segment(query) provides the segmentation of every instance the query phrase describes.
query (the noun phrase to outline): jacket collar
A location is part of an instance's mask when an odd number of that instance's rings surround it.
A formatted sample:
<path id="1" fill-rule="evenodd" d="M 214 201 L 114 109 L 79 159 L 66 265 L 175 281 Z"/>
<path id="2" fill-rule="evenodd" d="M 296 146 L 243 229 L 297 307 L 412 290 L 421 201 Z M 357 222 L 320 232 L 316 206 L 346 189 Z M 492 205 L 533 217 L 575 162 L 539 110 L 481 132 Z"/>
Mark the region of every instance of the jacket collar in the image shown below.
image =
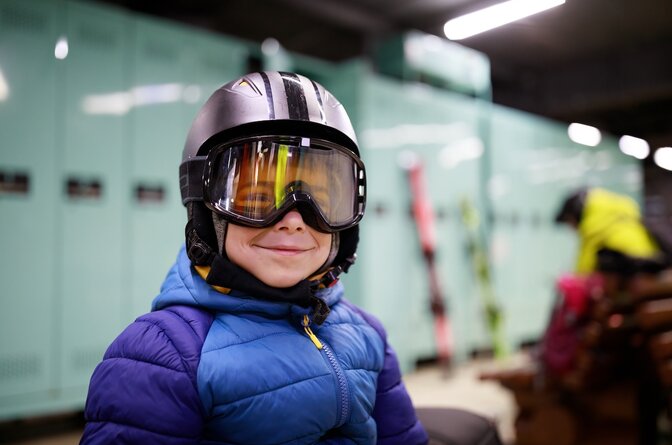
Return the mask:
<path id="1" fill-rule="evenodd" d="M 201 307 L 206 310 L 217 312 L 240 313 L 254 313 L 275 318 L 285 317 L 292 314 L 301 316 L 310 313 L 311 307 L 303 307 L 290 302 L 272 301 L 256 298 L 234 289 L 230 290 L 227 294 L 218 291 L 205 281 L 193 267 L 186 253 L 186 249 L 183 245 L 178 255 L 177 260 L 169 272 L 167 277 L 162 286 L 160 294 L 155 298 L 152 304 L 152 310 L 158 310 L 168 306 L 181 304 Z M 337 282 L 333 287 L 317 290 L 316 297 L 322 300 L 330 307 L 340 301 L 343 296 L 343 283 Z"/>

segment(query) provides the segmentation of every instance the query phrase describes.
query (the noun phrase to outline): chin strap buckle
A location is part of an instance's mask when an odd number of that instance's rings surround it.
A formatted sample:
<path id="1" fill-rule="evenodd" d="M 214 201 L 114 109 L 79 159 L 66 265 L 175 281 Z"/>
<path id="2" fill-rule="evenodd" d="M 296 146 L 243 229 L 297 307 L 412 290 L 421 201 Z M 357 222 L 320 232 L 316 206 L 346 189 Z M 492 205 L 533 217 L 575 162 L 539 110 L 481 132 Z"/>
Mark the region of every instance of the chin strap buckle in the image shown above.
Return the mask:
<path id="1" fill-rule="evenodd" d="M 201 266 L 205 265 L 210 266 L 215 256 L 215 254 L 208 244 L 203 241 L 198 235 L 196 229 L 188 225 L 186 232 L 186 240 L 187 254 L 193 264 Z"/>
<path id="2" fill-rule="evenodd" d="M 346 258 L 344 262 L 334 267 L 327 272 L 312 286 L 314 289 L 327 288 L 334 286 L 338 281 L 339 277 L 342 273 L 346 273 L 349 269 L 354 263 L 356 259 L 356 253 L 352 257 Z"/>
<path id="3" fill-rule="evenodd" d="M 323 275 L 323 277 L 315 282 L 311 287 L 313 291 L 323 288 L 328 288 L 333 286 L 338 282 L 340 274 L 347 272 L 348 270 L 356 260 L 356 253 L 352 257 L 346 258 L 344 262 L 336 266 Z M 312 315 L 313 322 L 320 326 L 325 321 L 330 311 L 329 306 L 322 300 L 313 295 L 311 301 L 311 305 L 314 309 Z"/>

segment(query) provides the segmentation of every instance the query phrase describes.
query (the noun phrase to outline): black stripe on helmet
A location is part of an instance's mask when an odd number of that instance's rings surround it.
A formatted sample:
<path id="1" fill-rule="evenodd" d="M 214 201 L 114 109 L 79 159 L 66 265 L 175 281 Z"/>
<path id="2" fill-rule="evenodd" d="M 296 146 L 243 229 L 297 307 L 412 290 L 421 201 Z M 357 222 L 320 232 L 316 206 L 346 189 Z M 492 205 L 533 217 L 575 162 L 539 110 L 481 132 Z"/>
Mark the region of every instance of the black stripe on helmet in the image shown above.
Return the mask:
<path id="1" fill-rule="evenodd" d="M 273 96 L 269 78 L 266 73 L 260 71 L 259 75 L 260 74 L 264 83 L 269 114 L 269 119 L 275 119 L 275 108 L 273 102 Z"/>
<path id="2" fill-rule="evenodd" d="M 315 92 L 319 107 L 321 123 L 326 124 L 326 120 L 324 112 L 324 108 L 321 96 L 317 84 L 313 81 L 311 79 L 311 85 L 312 83 Z"/>
<path id="3" fill-rule="evenodd" d="M 304 90 L 299 78 L 295 73 L 280 72 L 284 87 L 287 100 L 288 111 L 290 119 L 303 120 L 309 120 L 309 116 L 307 103 Z"/>

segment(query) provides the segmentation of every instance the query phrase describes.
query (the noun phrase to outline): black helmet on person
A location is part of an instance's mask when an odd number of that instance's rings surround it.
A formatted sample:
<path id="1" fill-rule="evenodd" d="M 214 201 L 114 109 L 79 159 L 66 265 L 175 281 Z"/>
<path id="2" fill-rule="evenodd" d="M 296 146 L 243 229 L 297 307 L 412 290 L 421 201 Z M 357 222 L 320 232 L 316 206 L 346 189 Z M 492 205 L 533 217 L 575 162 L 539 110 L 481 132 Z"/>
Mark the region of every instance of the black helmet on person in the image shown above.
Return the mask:
<path id="1" fill-rule="evenodd" d="M 582 218 L 586 200 L 589 190 L 587 187 L 582 187 L 566 196 L 556 214 L 555 218 L 555 222 L 559 224 L 578 224 Z"/>

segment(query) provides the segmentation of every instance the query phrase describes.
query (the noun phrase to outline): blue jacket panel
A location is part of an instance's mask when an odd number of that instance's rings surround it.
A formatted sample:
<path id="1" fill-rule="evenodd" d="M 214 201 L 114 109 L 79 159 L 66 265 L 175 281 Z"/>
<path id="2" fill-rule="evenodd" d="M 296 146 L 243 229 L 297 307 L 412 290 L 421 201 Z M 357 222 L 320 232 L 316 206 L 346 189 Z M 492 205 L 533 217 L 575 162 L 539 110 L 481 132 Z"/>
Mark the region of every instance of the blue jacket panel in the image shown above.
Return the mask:
<path id="1" fill-rule="evenodd" d="M 195 272 L 183 248 L 153 304 L 153 312 L 137 319 L 112 344 L 92 377 L 86 409 L 87 423 L 82 443 L 162 443 L 275 444 L 350 443 L 420 444 L 427 442 L 427 436 L 417 419 L 409 397 L 403 385 L 394 353 L 386 343 L 384 331 L 377 320 L 343 299 L 343 289 L 340 283 L 318 294 L 331 307 L 331 314 L 321 326 L 309 324 L 316 337 L 312 340 L 304 326 L 309 321 L 308 310 L 291 304 L 251 299 L 234 291 L 227 295 L 215 291 Z"/>

